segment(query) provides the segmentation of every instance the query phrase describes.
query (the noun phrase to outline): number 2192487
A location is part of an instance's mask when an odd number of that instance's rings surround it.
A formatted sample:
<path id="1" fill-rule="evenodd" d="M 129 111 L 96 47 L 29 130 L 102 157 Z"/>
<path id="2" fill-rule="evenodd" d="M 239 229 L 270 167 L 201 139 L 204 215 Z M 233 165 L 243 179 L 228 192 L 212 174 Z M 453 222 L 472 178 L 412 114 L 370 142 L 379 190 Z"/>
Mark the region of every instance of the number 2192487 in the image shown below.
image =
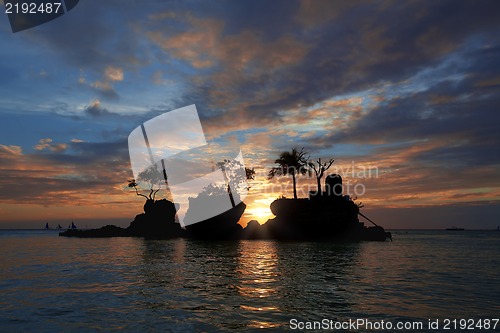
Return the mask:
<path id="1" fill-rule="evenodd" d="M 50 14 L 54 13 L 57 14 L 61 7 L 61 2 L 44 2 L 39 4 L 35 3 L 30 3 L 26 2 L 22 3 L 14 3 L 7 2 L 5 5 L 5 14 L 38 14 L 42 13 Z"/>

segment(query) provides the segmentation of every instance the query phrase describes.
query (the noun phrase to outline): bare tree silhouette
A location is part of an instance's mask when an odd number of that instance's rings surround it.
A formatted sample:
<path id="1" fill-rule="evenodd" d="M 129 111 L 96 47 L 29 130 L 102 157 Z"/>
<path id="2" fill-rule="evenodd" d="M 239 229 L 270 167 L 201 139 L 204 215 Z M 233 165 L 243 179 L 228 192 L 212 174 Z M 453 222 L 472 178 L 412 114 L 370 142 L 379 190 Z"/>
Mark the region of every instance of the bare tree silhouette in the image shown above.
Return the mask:
<path id="1" fill-rule="evenodd" d="M 322 191 L 321 184 L 321 180 L 324 175 L 325 171 L 326 171 L 330 168 L 334 161 L 334 159 L 330 159 L 329 161 L 325 162 L 321 162 L 321 158 L 317 158 L 319 159 L 314 162 L 309 162 L 309 167 L 313 169 L 316 177 L 317 181 L 318 194 L 321 195 Z"/>
<path id="2" fill-rule="evenodd" d="M 161 188 L 161 184 L 166 184 L 166 178 L 163 173 L 159 168 L 157 164 L 155 164 L 140 172 L 137 180 L 133 179 L 128 180 L 128 187 L 135 189 L 136 195 L 144 197 L 147 201 L 150 200 L 154 201 L 156 195 Z M 149 190 L 149 194 L 147 195 L 140 193 L 137 187 L 139 186 L 138 181 L 142 183 L 146 183 Z"/>

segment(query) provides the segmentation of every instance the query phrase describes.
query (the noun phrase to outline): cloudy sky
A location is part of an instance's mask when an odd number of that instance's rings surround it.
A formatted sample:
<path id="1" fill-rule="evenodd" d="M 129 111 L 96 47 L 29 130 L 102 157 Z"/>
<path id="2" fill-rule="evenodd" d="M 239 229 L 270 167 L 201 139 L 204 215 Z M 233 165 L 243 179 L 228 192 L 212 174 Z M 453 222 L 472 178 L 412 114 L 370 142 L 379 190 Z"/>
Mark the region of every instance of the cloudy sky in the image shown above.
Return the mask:
<path id="1" fill-rule="evenodd" d="M 66 224 L 72 220 L 91 227 L 112 223 L 126 226 L 142 209 L 143 200 L 127 188 L 127 182 L 132 176 L 126 139 L 132 130 L 148 119 L 187 105 L 196 104 L 207 140 L 240 145 L 247 165 L 256 169 L 258 175 L 252 183 L 242 224 L 252 218 L 264 223 L 270 216 L 269 203 L 280 195 L 292 196 L 290 178 L 266 179 L 267 172 L 280 151 L 304 147 L 312 158 L 336 159 L 330 171 L 342 174 L 347 191 L 365 205 L 364 213 L 388 228 L 441 228 L 455 225 L 470 228 L 496 228 L 500 220 L 500 2 L 493 0 L 469 1 L 167 1 L 110 0 L 104 1 L 82 1 L 71 12 L 49 23 L 14 34 L 4 13 L 0 23 L 0 227 L 41 227 L 45 222 Z M 315 179 L 299 178 L 299 196 Z"/>

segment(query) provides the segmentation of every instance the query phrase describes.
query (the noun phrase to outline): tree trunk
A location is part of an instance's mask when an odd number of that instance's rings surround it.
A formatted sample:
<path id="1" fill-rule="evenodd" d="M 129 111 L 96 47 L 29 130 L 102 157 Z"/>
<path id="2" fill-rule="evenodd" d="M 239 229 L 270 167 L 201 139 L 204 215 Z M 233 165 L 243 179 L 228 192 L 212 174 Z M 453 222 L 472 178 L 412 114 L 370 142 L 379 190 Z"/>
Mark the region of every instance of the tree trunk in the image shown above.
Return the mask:
<path id="1" fill-rule="evenodd" d="M 321 178 L 319 177 L 317 177 L 317 181 L 318 195 L 322 195 L 321 180 Z"/>
<path id="2" fill-rule="evenodd" d="M 295 199 L 297 199 L 296 182 L 296 180 L 295 173 L 292 173 L 293 185 L 294 200 Z"/>

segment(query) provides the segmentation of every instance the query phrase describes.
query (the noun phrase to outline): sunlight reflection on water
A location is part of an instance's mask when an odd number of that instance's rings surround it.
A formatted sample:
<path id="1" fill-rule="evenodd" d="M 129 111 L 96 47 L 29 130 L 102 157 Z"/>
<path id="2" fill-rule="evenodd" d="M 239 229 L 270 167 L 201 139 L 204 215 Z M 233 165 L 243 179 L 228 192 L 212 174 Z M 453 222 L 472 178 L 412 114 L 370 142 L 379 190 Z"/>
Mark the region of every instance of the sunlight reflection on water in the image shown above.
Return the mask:
<path id="1" fill-rule="evenodd" d="M 290 319 L 306 320 L 371 318 L 375 320 L 424 320 L 431 318 L 483 318 L 498 315 L 500 308 L 499 233 L 475 232 L 456 234 L 441 232 L 415 232 L 395 234 L 395 242 L 341 244 L 261 241 L 209 242 L 186 240 L 152 241 L 130 238 L 94 239 L 70 239 L 57 237 L 56 233 L 0 231 L 0 249 L 4 259 L 0 263 L 0 328 L 1 332 L 18 331 L 58 332 L 69 331 L 221 331 L 234 329 L 247 330 L 258 328 L 288 329 Z"/>

